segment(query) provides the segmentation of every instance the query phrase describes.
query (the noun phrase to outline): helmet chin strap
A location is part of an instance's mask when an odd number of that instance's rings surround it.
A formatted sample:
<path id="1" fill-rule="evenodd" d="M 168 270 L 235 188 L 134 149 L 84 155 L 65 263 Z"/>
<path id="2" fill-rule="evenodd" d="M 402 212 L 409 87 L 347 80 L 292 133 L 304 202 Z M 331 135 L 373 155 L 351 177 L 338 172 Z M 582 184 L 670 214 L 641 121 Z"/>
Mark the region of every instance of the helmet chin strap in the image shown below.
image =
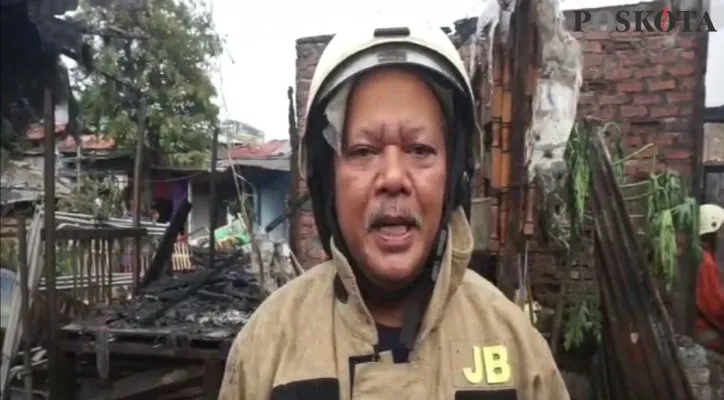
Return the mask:
<path id="1" fill-rule="evenodd" d="M 348 250 L 343 238 L 339 235 L 334 235 L 335 243 L 339 243 L 339 250 L 343 253 L 350 263 L 359 289 L 363 297 L 376 299 L 387 302 L 396 302 L 405 300 L 413 293 L 422 282 L 427 281 L 434 282 L 439 272 L 441 261 L 441 257 L 434 257 L 430 254 L 422 271 L 410 282 L 402 288 L 391 290 L 381 288 L 376 284 L 367 276 Z M 436 249 L 440 249 L 444 252 L 444 241 L 447 237 L 445 228 L 438 237 Z"/>
<path id="2" fill-rule="evenodd" d="M 327 207 L 327 219 L 332 229 L 331 233 L 340 252 L 345 255 L 355 276 L 358 287 L 363 298 L 374 298 L 391 302 L 404 302 L 404 308 L 400 344 L 409 350 L 413 349 L 422 320 L 430 299 L 441 267 L 448 236 L 447 223 L 451 214 L 449 212 L 450 207 L 446 206 L 441 223 L 441 228 L 434 243 L 437 243 L 433 251 L 429 254 L 423 271 L 411 282 L 403 288 L 392 291 L 381 289 L 366 276 L 357 262 L 352 256 L 337 224 L 337 220 L 334 216 L 333 207 Z M 334 204 L 334 198 L 330 195 L 330 204 Z M 334 285 L 340 290 L 344 290 L 342 285 Z"/>

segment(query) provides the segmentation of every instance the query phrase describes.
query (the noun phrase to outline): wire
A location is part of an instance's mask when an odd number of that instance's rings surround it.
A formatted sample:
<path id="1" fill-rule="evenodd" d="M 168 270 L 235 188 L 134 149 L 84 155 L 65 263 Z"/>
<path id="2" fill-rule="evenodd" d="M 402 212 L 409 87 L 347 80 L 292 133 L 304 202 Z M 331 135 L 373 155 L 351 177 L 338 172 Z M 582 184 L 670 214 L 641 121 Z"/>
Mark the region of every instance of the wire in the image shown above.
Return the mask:
<path id="1" fill-rule="evenodd" d="M 219 80 L 218 90 L 222 105 L 226 118 L 230 118 L 229 113 L 228 107 L 224 90 L 223 68 L 221 62 L 220 57 L 217 57 L 216 61 L 216 65 L 218 70 L 218 74 Z M 214 0 L 209 0 L 208 4 L 209 6 L 209 11 L 213 20 L 214 16 Z M 233 65 L 234 61 L 233 59 L 228 51 L 227 46 L 223 46 L 225 47 L 221 50 L 225 53 L 229 54 L 230 59 Z M 214 28 L 218 30 L 218 26 Z"/>
<path id="2" fill-rule="evenodd" d="M 145 179 L 142 181 L 149 183 L 164 183 L 181 181 L 192 178 L 200 176 L 208 172 L 206 171 L 197 172 L 179 177 L 160 179 Z M 81 171 L 80 176 L 90 176 L 103 177 L 99 174 L 94 172 L 85 171 Z M 73 175 L 78 177 L 78 174 L 74 171 Z M 129 176 L 128 179 L 130 181 L 133 179 Z M 24 191 L 29 189 L 23 188 Z M 39 190 L 41 191 L 44 189 L 40 188 Z"/>

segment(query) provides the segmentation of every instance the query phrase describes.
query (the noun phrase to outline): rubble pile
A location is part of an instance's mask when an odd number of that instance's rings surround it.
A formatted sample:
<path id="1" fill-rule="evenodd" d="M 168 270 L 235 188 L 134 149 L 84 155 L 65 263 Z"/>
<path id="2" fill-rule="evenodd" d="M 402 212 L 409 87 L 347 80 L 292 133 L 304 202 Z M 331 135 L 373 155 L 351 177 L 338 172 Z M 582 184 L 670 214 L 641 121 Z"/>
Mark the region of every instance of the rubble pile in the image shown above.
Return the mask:
<path id="1" fill-rule="evenodd" d="M 224 253 L 218 254 L 212 268 L 208 267 L 209 263 L 199 259 L 209 257 L 194 257 L 197 271 L 177 276 L 163 276 L 142 289 L 139 295 L 120 304 L 119 306 L 104 310 L 107 326 L 115 328 L 149 328 L 174 327 L 186 333 L 207 333 L 223 327 L 235 332 L 242 327 L 263 299 L 262 291 L 256 277 L 248 271 L 250 260 L 249 254 L 239 251 L 235 253 Z"/>

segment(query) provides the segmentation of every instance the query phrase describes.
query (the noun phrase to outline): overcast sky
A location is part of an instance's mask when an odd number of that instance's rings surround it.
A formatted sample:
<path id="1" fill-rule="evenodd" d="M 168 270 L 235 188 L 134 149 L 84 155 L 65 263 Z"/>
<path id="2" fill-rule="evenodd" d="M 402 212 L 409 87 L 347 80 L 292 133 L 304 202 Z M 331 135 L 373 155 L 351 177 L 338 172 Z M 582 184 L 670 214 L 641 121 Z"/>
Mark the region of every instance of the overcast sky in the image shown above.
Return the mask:
<path id="1" fill-rule="evenodd" d="M 283 2 L 224 0 L 209 0 L 219 33 L 226 39 L 225 53 L 219 61 L 220 73 L 216 74 L 215 81 L 220 94 L 219 101 L 223 118 L 237 119 L 248 123 L 264 131 L 267 138 L 286 138 L 288 134 L 286 90 L 288 86 L 294 86 L 296 53 L 295 40 L 301 37 L 333 33 L 345 26 L 356 24 L 379 13 L 408 15 L 416 12 L 417 17 L 442 26 L 449 26 L 456 20 L 475 15 L 480 0 L 367 0 L 363 1 L 309 0 Z M 615 0 L 566 0 L 564 4 L 614 4 L 622 2 Z"/>
<path id="2" fill-rule="evenodd" d="M 226 40 L 225 53 L 219 61 L 219 72 L 215 74 L 215 81 L 220 94 L 218 103 L 221 107 L 222 117 L 236 119 L 249 123 L 265 132 L 268 139 L 288 137 L 286 91 L 288 86 L 294 86 L 295 72 L 295 40 L 301 37 L 333 33 L 342 27 L 354 24 L 381 13 L 392 15 L 408 15 L 415 12 L 418 17 L 442 26 L 450 26 L 454 20 L 477 15 L 481 0 L 368 0 L 364 1 L 308 0 L 281 2 L 225 0 L 207 0 L 213 12 L 218 31 Z M 620 4 L 636 4 L 639 0 L 563 0 L 564 9 L 596 8 Z M 715 24 L 719 30 L 724 31 L 724 0 L 711 0 L 712 8 L 718 8 Z M 719 71 L 724 64 L 721 53 L 709 51 L 709 58 L 716 57 Z M 724 91 L 719 91 L 718 104 L 724 104 Z M 721 49 L 723 31 L 716 34 Z M 712 85 L 708 83 L 710 93 Z"/>

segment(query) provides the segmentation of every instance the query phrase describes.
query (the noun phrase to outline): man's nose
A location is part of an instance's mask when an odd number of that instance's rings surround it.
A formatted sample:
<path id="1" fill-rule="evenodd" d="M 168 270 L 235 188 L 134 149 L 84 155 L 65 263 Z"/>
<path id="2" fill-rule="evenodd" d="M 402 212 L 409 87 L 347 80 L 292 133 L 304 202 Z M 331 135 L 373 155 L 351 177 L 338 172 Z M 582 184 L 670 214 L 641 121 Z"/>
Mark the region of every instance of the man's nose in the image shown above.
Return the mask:
<path id="1" fill-rule="evenodd" d="M 376 191 L 382 193 L 393 194 L 408 193 L 410 184 L 407 169 L 405 164 L 404 151 L 398 147 L 392 146 L 388 146 L 384 151 L 380 160 Z"/>

